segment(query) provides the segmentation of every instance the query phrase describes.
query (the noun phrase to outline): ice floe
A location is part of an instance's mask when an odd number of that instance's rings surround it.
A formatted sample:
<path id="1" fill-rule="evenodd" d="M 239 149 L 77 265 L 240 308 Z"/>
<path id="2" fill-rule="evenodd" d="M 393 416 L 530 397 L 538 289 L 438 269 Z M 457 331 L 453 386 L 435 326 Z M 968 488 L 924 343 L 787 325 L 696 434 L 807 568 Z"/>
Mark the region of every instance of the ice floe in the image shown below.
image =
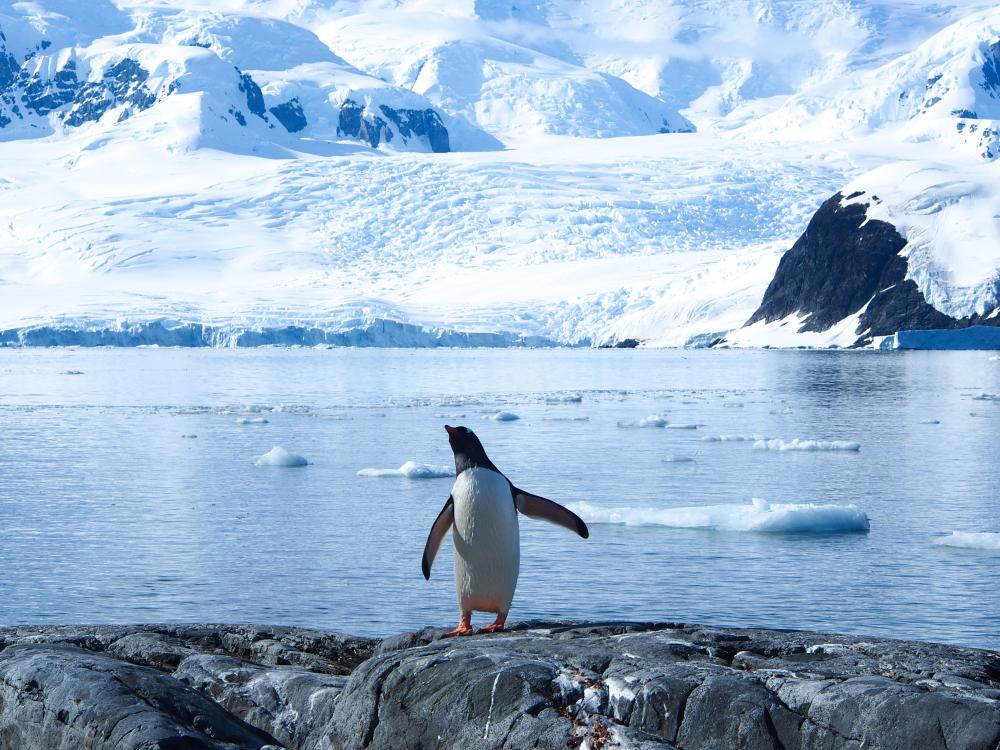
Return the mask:
<path id="1" fill-rule="evenodd" d="M 983 401 L 987 401 L 1000 402 L 1000 394 L 988 393 L 984 393 L 986 392 L 980 394 L 973 397 L 973 400 Z"/>
<path id="2" fill-rule="evenodd" d="M 668 421 L 666 417 L 661 415 L 650 415 L 633 422 L 627 422 L 619 421 L 616 425 L 620 428 L 629 428 L 633 427 L 642 428 L 664 428 L 668 426 Z"/>
<path id="3" fill-rule="evenodd" d="M 590 416 L 565 417 L 555 416 L 553 417 L 542 417 L 543 421 L 566 422 L 586 422 L 590 421 Z"/>
<path id="4" fill-rule="evenodd" d="M 766 441 L 771 439 L 764 436 L 758 435 L 719 435 L 717 436 L 706 436 L 702 437 L 702 442 L 751 442 Z"/>
<path id="5" fill-rule="evenodd" d="M 845 505 L 802 503 L 771 503 L 756 499 L 746 505 L 723 505 L 669 508 L 633 507 L 603 508 L 586 501 L 570 504 L 570 508 L 589 523 L 634 526 L 658 526 L 671 528 L 753 532 L 766 532 L 833 533 L 867 531 L 870 526 L 868 516 L 854 505 Z"/>
<path id="6" fill-rule="evenodd" d="M 1000 551 L 1000 532 L 957 532 L 951 532 L 946 536 L 935 539 L 934 545 L 962 548 Z"/>
<path id="7" fill-rule="evenodd" d="M 506 411 L 499 411 L 494 414 L 484 417 L 493 421 L 502 422 L 519 420 L 520 416 L 512 412 Z"/>
<path id="8" fill-rule="evenodd" d="M 382 478 L 387 477 L 401 477 L 411 479 L 427 479 L 451 477 L 455 475 L 454 469 L 450 467 L 436 466 L 418 463 L 413 461 L 406 461 L 398 468 L 363 468 L 357 472 L 357 476 L 362 477 Z"/>
<path id="9" fill-rule="evenodd" d="M 574 393 L 570 394 L 545 397 L 546 402 L 555 404 L 560 403 L 581 403 L 583 399 L 582 395 L 578 393 Z"/>
<path id="10" fill-rule="evenodd" d="M 929 425 L 937 425 L 941 423 L 940 420 L 936 419 L 924 419 L 919 423 Z"/>
<path id="11" fill-rule="evenodd" d="M 84 373 L 83 371 L 79 370 L 66 370 L 61 373 L 61 374 L 66 375 L 83 375 Z"/>
<path id="12" fill-rule="evenodd" d="M 694 423 L 668 423 L 666 426 L 667 429 L 686 430 L 693 430 L 698 429 L 701 425 Z"/>
<path id="13" fill-rule="evenodd" d="M 180 438 L 187 439 L 196 439 L 198 436 L 195 434 L 181 434 Z"/>
<path id="14" fill-rule="evenodd" d="M 259 425 L 268 424 L 270 421 L 263 417 L 241 417 L 236 419 L 236 424 L 241 425 Z"/>
<path id="15" fill-rule="evenodd" d="M 690 463 L 695 462 L 695 458 L 690 456 L 678 455 L 672 455 L 664 459 L 664 463 Z"/>
<path id="16" fill-rule="evenodd" d="M 283 447 L 279 446 L 275 446 L 270 451 L 259 457 L 253 462 L 258 466 L 283 467 L 299 467 L 308 465 L 309 461 L 303 456 L 289 451 Z"/>
<path id="17" fill-rule="evenodd" d="M 851 451 L 856 452 L 860 450 L 860 443 L 853 441 L 836 440 L 828 441 L 796 438 L 790 441 L 786 441 L 779 439 L 762 439 L 754 442 L 754 449 L 776 451 Z"/>

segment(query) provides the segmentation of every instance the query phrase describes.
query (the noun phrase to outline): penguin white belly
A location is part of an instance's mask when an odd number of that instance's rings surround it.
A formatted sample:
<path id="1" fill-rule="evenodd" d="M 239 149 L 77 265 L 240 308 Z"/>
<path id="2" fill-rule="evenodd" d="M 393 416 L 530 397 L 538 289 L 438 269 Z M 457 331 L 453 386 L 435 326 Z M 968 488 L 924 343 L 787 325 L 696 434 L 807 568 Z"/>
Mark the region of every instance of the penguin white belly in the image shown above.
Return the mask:
<path id="1" fill-rule="evenodd" d="M 488 469 L 477 467 L 465 470 L 457 477 L 452 490 L 454 505 L 454 520 L 453 537 L 455 549 L 454 564 L 456 591 L 462 611 L 509 612 L 519 573 L 519 534 L 517 514 L 511 494 L 509 482 L 501 475 Z"/>

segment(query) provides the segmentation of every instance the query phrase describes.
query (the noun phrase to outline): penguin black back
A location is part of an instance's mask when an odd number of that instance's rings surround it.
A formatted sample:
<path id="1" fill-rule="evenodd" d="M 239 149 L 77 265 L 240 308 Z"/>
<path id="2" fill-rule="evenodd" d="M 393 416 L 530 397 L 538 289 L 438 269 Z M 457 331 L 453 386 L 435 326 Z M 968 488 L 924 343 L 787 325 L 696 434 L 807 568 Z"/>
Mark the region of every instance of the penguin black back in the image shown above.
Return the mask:
<path id="1" fill-rule="evenodd" d="M 489 458 L 481 442 L 474 432 L 463 426 L 455 427 L 444 425 L 449 437 L 449 443 L 454 453 L 457 476 L 469 468 L 480 467 L 502 474 Z"/>

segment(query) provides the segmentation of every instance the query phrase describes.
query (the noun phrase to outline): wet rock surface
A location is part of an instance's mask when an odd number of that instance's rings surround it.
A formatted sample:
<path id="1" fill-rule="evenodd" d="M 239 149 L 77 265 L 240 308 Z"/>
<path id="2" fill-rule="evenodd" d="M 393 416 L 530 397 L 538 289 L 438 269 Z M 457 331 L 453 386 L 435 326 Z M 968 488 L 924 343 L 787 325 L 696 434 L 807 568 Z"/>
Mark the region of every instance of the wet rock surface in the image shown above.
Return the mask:
<path id="1" fill-rule="evenodd" d="M 658 623 L 535 623 L 518 623 L 505 633 L 444 640 L 445 629 L 429 629 L 377 641 L 315 630 L 279 627 L 192 625 L 21 627 L 0 628 L 0 748 L 313 748 L 331 750 L 362 748 L 746 748 L 931 748 L 996 750 L 1000 745 L 1000 654 L 990 651 L 852 636 Z"/>

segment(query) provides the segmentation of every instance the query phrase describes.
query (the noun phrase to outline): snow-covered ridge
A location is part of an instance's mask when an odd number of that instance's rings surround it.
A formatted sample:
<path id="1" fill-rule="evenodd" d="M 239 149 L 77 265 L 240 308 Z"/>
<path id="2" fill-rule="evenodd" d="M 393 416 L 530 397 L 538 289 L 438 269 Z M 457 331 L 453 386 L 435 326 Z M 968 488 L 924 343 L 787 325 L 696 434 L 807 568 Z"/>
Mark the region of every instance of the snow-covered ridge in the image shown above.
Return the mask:
<path id="1" fill-rule="evenodd" d="M 996 309 L 995 172 L 991 148 L 1000 94 L 998 11 L 985 0 L 953 5 L 805 0 L 681 0 L 675 3 L 550 0 L 518 5 L 490 0 L 395 0 L 390 3 L 266 0 L 166 3 L 156 0 L 0 0 L 0 329 L 4 344 L 319 345 L 617 345 L 666 346 L 867 344 L 895 331 L 857 330 L 874 313 L 859 309 L 821 324 L 801 311 L 742 330 L 759 305 L 780 259 L 825 199 L 840 190 L 846 205 L 871 198 L 868 217 L 887 223 L 906 241 L 907 276 L 935 314 L 988 316 Z"/>
<path id="2" fill-rule="evenodd" d="M 832 81 L 791 96 L 779 109 L 747 127 L 750 131 L 811 140 L 834 141 L 845 136 L 857 137 L 879 129 L 893 129 L 901 139 L 918 141 L 934 138 L 990 161 L 1000 156 L 1000 9 L 996 8 L 974 13 L 940 31 L 915 49 L 873 70 L 858 70 L 845 80 Z"/>
<path id="3" fill-rule="evenodd" d="M 61 28 L 50 28 L 50 16 L 34 6 L 15 4 L 0 8 L 0 140 L 41 137 L 89 124 L 93 128 L 110 129 L 174 96 L 184 103 L 159 115 L 187 122 L 187 132 L 174 135 L 176 145 L 186 149 L 207 146 L 240 152 L 261 150 L 261 143 L 302 148 L 302 139 L 355 138 L 376 147 L 384 142 L 398 148 L 445 152 L 450 150 L 448 134 L 439 114 L 425 98 L 362 73 L 335 55 L 310 32 L 290 24 L 244 16 L 159 9 L 132 16 L 118 11 L 113 29 L 128 28 L 126 32 L 101 37 L 96 29 L 86 43 L 62 47 L 49 37 L 59 40 Z M 85 29 L 89 19 L 76 10 L 61 21 Z M 142 132 L 148 121 L 134 127 Z"/>

